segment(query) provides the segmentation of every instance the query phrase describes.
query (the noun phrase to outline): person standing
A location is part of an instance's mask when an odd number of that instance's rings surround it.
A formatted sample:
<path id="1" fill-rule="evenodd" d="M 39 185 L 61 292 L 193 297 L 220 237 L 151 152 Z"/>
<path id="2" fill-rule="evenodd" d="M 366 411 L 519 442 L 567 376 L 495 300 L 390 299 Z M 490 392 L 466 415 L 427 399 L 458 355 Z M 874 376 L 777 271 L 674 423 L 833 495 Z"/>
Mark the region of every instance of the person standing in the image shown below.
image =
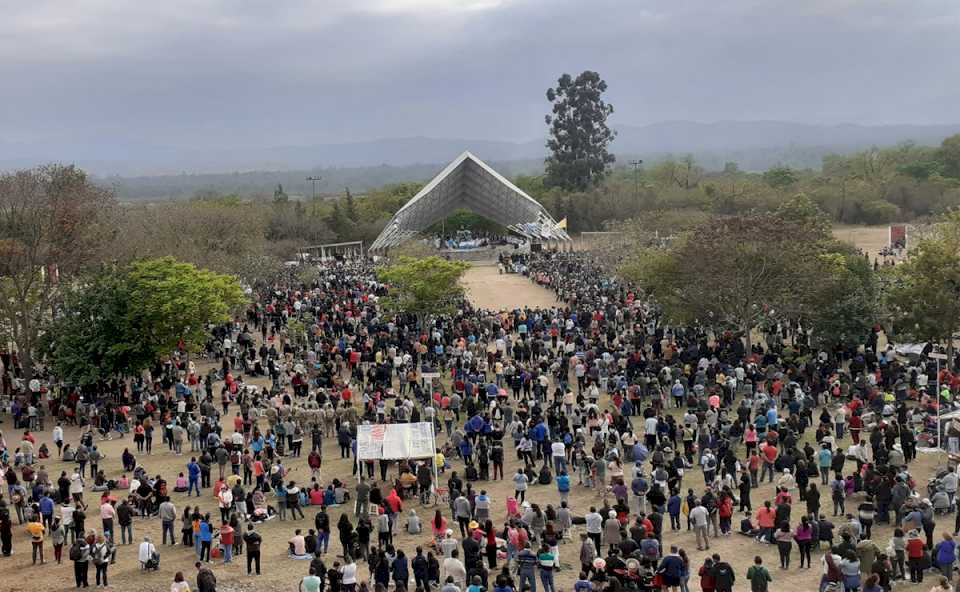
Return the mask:
<path id="1" fill-rule="evenodd" d="M 74 563 L 75 584 L 77 588 L 85 588 L 89 587 L 88 580 L 88 568 L 91 555 L 91 548 L 81 534 L 72 544 L 69 557 Z"/>
<path id="2" fill-rule="evenodd" d="M 544 592 L 556 592 L 556 588 L 554 584 L 554 575 L 553 571 L 556 566 L 556 556 L 550 551 L 550 547 L 546 544 L 543 544 L 537 557 L 539 569 L 540 580 L 544 587 Z"/>
<path id="3" fill-rule="evenodd" d="M 708 527 L 709 517 L 709 512 L 698 499 L 695 507 L 689 511 L 689 519 L 694 529 L 698 550 L 702 550 L 709 549 Z"/>
<path id="4" fill-rule="evenodd" d="M 201 562 L 196 562 L 195 565 L 197 569 L 197 588 L 198 592 L 216 592 L 216 586 L 217 580 L 215 575 L 209 568 L 204 566 Z"/>
<path id="5" fill-rule="evenodd" d="M 66 540 L 66 529 L 63 525 L 60 518 L 58 517 L 54 519 L 50 532 L 51 540 L 54 550 L 54 556 L 55 560 L 58 564 L 62 564 L 62 550 Z"/>
<path id="6" fill-rule="evenodd" d="M 782 522 L 779 529 L 775 533 L 774 538 L 778 547 L 780 562 L 780 569 L 789 569 L 790 558 L 794 539 L 794 534 L 790 531 L 789 522 Z"/>
<path id="7" fill-rule="evenodd" d="M 712 555 L 713 563 L 712 573 L 714 580 L 716 592 L 732 592 L 733 586 L 735 582 L 735 572 L 730 564 L 722 560 L 718 554 Z"/>
<path id="8" fill-rule="evenodd" d="M 602 533 L 603 518 L 597 511 L 595 507 L 591 506 L 588 513 L 585 516 L 585 521 L 586 533 L 592 540 L 597 553 L 599 553 L 602 548 L 601 532 Z"/>
<path id="9" fill-rule="evenodd" d="M 91 557 L 95 567 L 96 573 L 96 586 L 108 587 L 107 573 L 112 551 L 108 539 L 101 534 L 97 539 L 91 550 Z"/>
<path id="10" fill-rule="evenodd" d="M 168 532 L 171 546 L 176 544 L 176 538 L 174 532 L 174 525 L 177 518 L 177 509 L 168 497 L 159 505 L 159 515 L 161 519 L 162 529 L 162 544 L 166 544 Z M 121 528 L 122 538 L 125 538 L 124 528 L 121 523 Z M 132 530 L 131 528 L 130 541 L 132 544 Z"/>
<path id="11" fill-rule="evenodd" d="M 664 587 L 669 589 L 673 592 L 676 592 L 677 588 L 681 585 L 681 579 L 684 569 L 684 563 L 677 546 L 673 545 L 670 549 L 670 553 L 664 556 L 659 565 L 658 571 L 662 576 Z"/>
<path id="12" fill-rule="evenodd" d="M 515 493 L 515 497 L 518 502 L 522 502 L 525 501 L 525 496 L 528 486 L 528 478 L 522 469 L 518 468 L 516 473 L 513 478 Z"/>
<path id="13" fill-rule="evenodd" d="M 813 528 L 807 516 L 803 516 L 800 523 L 794 531 L 794 537 L 799 547 L 800 559 L 800 567 L 803 568 L 805 561 L 807 569 L 811 569 L 811 550 L 813 543 Z"/>
<path id="14" fill-rule="evenodd" d="M 8 512 L 4 513 L 0 513 L 0 551 L 4 557 L 9 557 L 12 553 L 12 543 L 13 533 L 12 535 L 13 526 Z"/>
<path id="15" fill-rule="evenodd" d="M 116 510 L 111 501 L 107 500 L 100 507 L 100 515 L 102 522 L 103 530 L 103 534 L 109 538 L 114 539 L 114 523 L 116 516 Z"/>
<path id="16" fill-rule="evenodd" d="M 518 581 L 519 589 L 524 590 L 526 585 L 531 592 L 536 592 L 535 568 L 539 561 L 538 557 L 531 551 L 529 543 L 526 543 L 524 547 L 519 553 L 517 557 L 518 571 Z"/>
<path id="17" fill-rule="evenodd" d="M 256 575 L 261 575 L 261 551 L 262 537 L 254 529 L 254 525 L 250 523 L 247 527 L 248 531 L 245 533 L 243 538 L 246 545 L 247 559 L 247 576 L 252 575 L 251 567 L 255 564 L 256 570 Z"/>
<path id="18" fill-rule="evenodd" d="M 34 566 L 37 562 L 38 556 L 42 565 L 44 562 L 43 547 L 45 528 L 41 522 L 41 518 L 39 514 L 35 514 L 31 521 L 27 524 L 26 531 L 31 535 L 32 551 L 32 559 Z"/>
<path id="19" fill-rule="evenodd" d="M 188 470 L 188 479 L 189 477 L 187 494 L 189 498 L 191 491 L 196 490 L 196 496 L 200 498 L 200 479 L 201 471 L 200 466 L 197 461 L 196 457 L 191 457 L 191 459 L 187 466 Z"/>
<path id="20" fill-rule="evenodd" d="M 234 545 L 234 540 L 235 534 L 233 529 L 229 522 L 223 521 L 220 526 L 219 533 L 220 541 L 224 565 L 231 564 Z"/>
<path id="21" fill-rule="evenodd" d="M 768 592 L 769 583 L 773 581 L 769 572 L 762 564 L 763 559 L 759 556 L 755 556 L 754 563 L 748 570 L 746 576 L 750 582 L 751 588 L 751 592 Z"/>

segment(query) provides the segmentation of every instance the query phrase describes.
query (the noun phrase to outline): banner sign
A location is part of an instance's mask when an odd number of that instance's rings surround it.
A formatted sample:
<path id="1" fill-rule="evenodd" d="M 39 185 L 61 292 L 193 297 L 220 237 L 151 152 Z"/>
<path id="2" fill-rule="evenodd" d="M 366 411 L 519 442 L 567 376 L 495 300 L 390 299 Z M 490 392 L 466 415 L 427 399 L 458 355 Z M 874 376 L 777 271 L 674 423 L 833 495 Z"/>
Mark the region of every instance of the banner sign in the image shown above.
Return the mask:
<path id="1" fill-rule="evenodd" d="M 357 457 L 362 460 L 424 458 L 431 457 L 435 454 L 434 438 L 432 426 L 428 421 L 419 423 L 383 424 L 367 424 L 358 426 Z"/>

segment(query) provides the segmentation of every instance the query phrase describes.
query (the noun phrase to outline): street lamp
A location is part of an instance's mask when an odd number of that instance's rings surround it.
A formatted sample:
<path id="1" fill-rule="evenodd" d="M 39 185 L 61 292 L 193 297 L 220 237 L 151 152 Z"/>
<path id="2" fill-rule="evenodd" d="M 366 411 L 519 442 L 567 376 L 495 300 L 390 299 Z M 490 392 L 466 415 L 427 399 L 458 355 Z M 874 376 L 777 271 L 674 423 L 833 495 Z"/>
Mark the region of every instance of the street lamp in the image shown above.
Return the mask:
<path id="1" fill-rule="evenodd" d="M 628 162 L 634 167 L 635 174 L 636 194 L 637 199 L 639 199 L 640 191 L 640 168 L 643 163 L 643 159 L 635 159 Z"/>
<path id="2" fill-rule="evenodd" d="M 313 190 L 313 199 L 316 200 L 317 198 L 317 183 L 322 180 L 322 176 L 307 176 L 305 180 L 312 182 Z"/>

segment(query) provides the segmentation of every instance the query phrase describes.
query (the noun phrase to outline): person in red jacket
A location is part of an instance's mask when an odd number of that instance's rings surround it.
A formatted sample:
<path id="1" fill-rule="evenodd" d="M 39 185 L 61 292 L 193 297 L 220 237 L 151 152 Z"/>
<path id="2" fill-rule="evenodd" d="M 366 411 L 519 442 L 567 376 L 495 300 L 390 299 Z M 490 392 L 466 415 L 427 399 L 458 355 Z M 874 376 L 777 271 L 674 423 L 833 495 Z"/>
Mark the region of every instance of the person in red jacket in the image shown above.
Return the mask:
<path id="1" fill-rule="evenodd" d="M 715 592 L 716 588 L 715 581 L 713 574 L 713 560 L 708 557 L 699 569 L 698 574 L 700 577 L 700 584 L 702 592 Z"/>
<path id="2" fill-rule="evenodd" d="M 721 496 L 718 506 L 718 511 L 721 533 L 725 536 L 730 535 L 731 531 L 733 508 L 733 497 L 729 491 L 724 491 Z"/>

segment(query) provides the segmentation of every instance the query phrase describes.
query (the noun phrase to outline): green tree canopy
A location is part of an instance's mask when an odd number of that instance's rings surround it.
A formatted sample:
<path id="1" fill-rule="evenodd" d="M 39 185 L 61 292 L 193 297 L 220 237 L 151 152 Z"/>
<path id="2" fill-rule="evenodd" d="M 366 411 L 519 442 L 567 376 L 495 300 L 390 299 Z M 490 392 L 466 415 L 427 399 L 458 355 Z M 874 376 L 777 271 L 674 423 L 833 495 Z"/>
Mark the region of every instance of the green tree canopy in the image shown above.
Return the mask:
<path id="1" fill-rule="evenodd" d="M 844 257 L 845 250 L 830 237 L 828 225 L 817 223 L 807 216 L 760 213 L 741 216 L 716 217 L 684 232 L 665 249 L 652 248 L 643 250 L 622 267 L 621 273 L 653 295 L 662 306 L 670 321 L 679 324 L 699 324 L 714 329 L 734 329 L 742 335 L 750 347 L 750 331 L 766 320 L 804 320 L 815 324 L 828 297 L 823 291 L 841 284 L 848 289 L 858 276 L 848 277 L 847 265 L 855 265 Z M 872 309 L 861 307 L 857 322 L 873 321 Z M 804 203 L 793 203 L 783 212 L 810 212 Z M 846 333 L 847 329 L 831 330 L 831 335 Z"/>
<path id="2" fill-rule="evenodd" d="M 796 183 L 800 179 L 795 171 L 789 167 L 783 166 L 778 166 L 770 169 L 763 173 L 763 180 L 771 187 L 777 189 L 783 189 Z"/>
<path id="3" fill-rule="evenodd" d="M 955 211 L 947 214 L 935 228 L 931 236 L 920 241 L 902 264 L 896 266 L 890 271 L 889 286 L 886 293 L 887 303 L 893 315 L 895 332 L 919 340 L 942 342 L 946 341 L 952 352 L 953 341 L 951 337 L 960 329 L 960 212 Z"/>
<path id="4" fill-rule="evenodd" d="M 553 104 L 551 113 L 545 119 L 551 135 L 546 144 L 551 153 L 546 160 L 546 175 L 545 184 L 549 187 L 554 186 L 569 190 L 585 190 L 605 175 L 608 166 L 616 160 L 607 150 L 616 133 L 606 124 L 607 117 L 613 113 L 613 106 L 605 102 L 602 97 L 608 86 L 597 72 L 585 71 L 575 78 L 565 73 L 558 79 L 557 86 L 546 91 L 547 99 Z"/>
<path id="5" fill-rule="evenodd" d="M 421 328 L 430 317 L 454 313 L 464 295 L 464 288 L 460 283 L 460 279 L 469 266 L 466 262 L 451 261 L 435 256 L 424 258 L 399 257 L 396 261 L 378 270 L 378 278 L 389 286 L 388 295 L 381 300 L 381 305 L 387 310 L 395 314 L 410 314 L 416 317 Z"/>
<path id="6" fill-rule="evenodd" d="M 247 300 L 236 278 L 197 268 L 168 257 L 160 259 L 136 261 L 125 267 L 105 269 L 66 294 L 61 311 L 49 324 L 45 333 L 44 352 L 55 372 L 66 380 L 80 384 L 88 384 L 104 378 L 129 375 L 144 369 L 182 345 L 188 351 L 196 351 L 206 342 L 209 324 L 226 322 Z"/>

